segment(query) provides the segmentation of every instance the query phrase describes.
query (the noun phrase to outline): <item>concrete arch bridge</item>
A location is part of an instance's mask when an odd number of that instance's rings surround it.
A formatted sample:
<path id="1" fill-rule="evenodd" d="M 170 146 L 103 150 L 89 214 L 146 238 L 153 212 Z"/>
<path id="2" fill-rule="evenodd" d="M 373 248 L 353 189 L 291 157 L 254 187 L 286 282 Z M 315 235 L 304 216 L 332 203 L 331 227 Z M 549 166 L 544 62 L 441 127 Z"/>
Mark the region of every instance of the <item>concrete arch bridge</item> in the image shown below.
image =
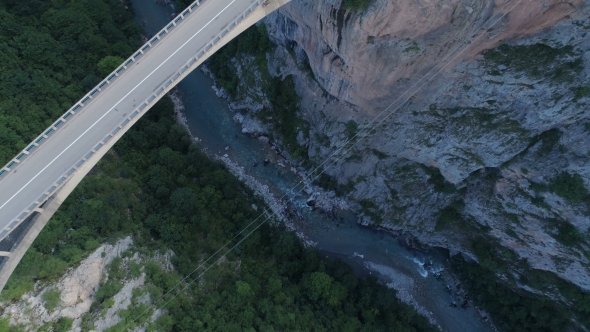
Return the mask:
<path id="1" fill-rule="evenodd" d="M 0 289 L 3 289 L 10 275 L 33 241 L 57 209 L 76 186 L 100 159 L 145 112 L 186 76 L 215 52 L 249 27 L 291 0 L 197 0 L 184 10 L 121 65 L 43 132 L 11 161 L 0 169 Z"/>

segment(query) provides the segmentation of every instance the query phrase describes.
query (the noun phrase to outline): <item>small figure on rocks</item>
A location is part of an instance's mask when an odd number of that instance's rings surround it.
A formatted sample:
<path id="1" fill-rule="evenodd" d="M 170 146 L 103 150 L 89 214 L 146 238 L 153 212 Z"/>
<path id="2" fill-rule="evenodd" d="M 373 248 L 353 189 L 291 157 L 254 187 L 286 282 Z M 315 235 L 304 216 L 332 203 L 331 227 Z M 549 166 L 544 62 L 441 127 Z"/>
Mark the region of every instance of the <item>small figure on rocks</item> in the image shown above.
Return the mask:
<path id="1" fill-rule="evenodd" d="M 263 162 L 263 163 L 265 166 L 269 164 L 269 162 L 270 162 L 268 158 L 265 158 Z"/>

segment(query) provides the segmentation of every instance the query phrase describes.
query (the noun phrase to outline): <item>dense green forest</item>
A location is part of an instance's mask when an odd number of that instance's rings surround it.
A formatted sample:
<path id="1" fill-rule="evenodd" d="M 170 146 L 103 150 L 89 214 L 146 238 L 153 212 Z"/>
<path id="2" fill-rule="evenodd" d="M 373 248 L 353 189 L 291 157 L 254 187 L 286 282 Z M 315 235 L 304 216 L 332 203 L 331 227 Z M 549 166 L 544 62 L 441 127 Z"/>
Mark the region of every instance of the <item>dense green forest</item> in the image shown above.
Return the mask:
<path id="1" fill-rule="evenodd" d="M 98 64 L 104 57 L 111 56 L 127 57 L 141 44 L 140 29 L 134 22 L 132 14 L 124 9 L 124 4 L 119 0 L 75 1 L 57 0 L 53 1 L 35 0 L 1 0 L 0 5 L 0 164 L 4 164 L 13 157 L 57 118 L 67 110 L 80 98 L 99 82 L 103 73 L 99 72 Z"/>
<path id="2" fill-rule="evenodd" d="M 186 130 L 174 122 L 172 101 L 167 97 L 152 108 L 100 162 L 67 199 L 38 237 L 17 268 L 0 296 L 3 301 L 17 300 L 37 282 L 51 283 L 104 242 L 131 234 L 138 248 L 171 248 L 175 253 L 173 260 L 175 272 L 167 273 L 152 264 L 145 267 L 149 282 L 148 290 L 154 299 L 162 294 L 259 215 L 265 204 L 220 164 L 209 160 L 191 140 Z M 385 331 L 421 331 L 433 330 L 427 320 L 396 298 L 395 292 L 371 279 L 359 279 L 346 264 L 320 256 L 316 250 L 303 248 L 296 236 L 275 225 L 265 223 L 227 256 L 224 264 L 215 265 L 204 277 L 167 305 L 168 313 L 156 323 L 160 331 L 190 331 L 205 330 L 242 331 L 246 330 Z M 8 159 L 96 83 L 104 70 L 99 63 L 107 57 L 126 57 L 140 42 L 140 31 L 119 0 L 31 1 L 1 0 L 0 5 L 0 49 L 2 56 L 2 157 Z M 116 264 L 111 267 L 111 278 L 96 294 L 97 306 L 105 306 L 121 287 L 125 274 L 118 272 Z M 124 321 L 110 330 L 125 330 L 140 322 L 135 314 L 144 307 L 135 304 L 123 314 Z M 56 323 L 41 328 L 65 331 L 71 326 L 72 320 L 62 319 Z M 58 295 L 49 292 L 43 300 L 55 307 Z M 129 273 L 137 275 L 137 267 Z"/>

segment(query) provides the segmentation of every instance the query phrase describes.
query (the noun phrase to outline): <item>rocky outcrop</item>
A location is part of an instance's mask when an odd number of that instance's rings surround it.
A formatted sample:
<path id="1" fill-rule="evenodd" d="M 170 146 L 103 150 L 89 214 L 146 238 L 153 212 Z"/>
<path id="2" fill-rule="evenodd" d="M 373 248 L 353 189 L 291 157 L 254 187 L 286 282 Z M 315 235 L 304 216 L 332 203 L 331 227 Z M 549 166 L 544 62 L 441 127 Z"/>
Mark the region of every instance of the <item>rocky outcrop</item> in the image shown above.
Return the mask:
<path id="1" fill-rule="evenodd" d="M 131 237 L 127 237 L 118 241 L 115 245 L 104 244 L 82 261 L 78 267 L 70 270 L 54 285 L 50 285 L 34 292 L 25 294 L 21 301 L 5 306 L 2 316 L 9 316 L 11 325 L 17 325 L 22 324 L 31 327 L 38 327 L 48 322 L 55 322 L 61 317 L 77 319 L 89 311 L 94 299 L 94 295 L 104 278 L 106 266 L 123 252 L 129 249 L 132 243 Z M 61 303 L 55 310 L 50 311 L 44 306 L 43 294 L 52 288 L 59 290 Z"/>
<path id="2" fill-rule="evenodd" d="M 136 294 L 135 289 L 146 290 L 146 274 L 142 272 L 135 276 L 129 273 L 131 263 L 144 265 L 149 262 L 155 262 L 166 271 L 173 271 L 173 266 L 170 259 L 175 254 L 171 251 L 142 254 L 136 252 L 132 255 L 128 253 L 133 243 L 131 236 L 119 240 L 114 244 L 103 244 L 86 258 L 76 267 L 69 270 L 54 284 L 45 284 L 37 283 L 34 290 L 25 294 L 20 300 L 12 303 L 0 303 L 3 318 L 8 318 L 11 326 L 20 326 L 26 331 L 36 331 L 40 329 L 45 329 L 62 318 L 69 318 L 73 320 L 71 331 L 104 331 L 118 324 L 123 319 L 119 315 L 122 311 L 138 304 L 152 304 L 149 292 L 141 291 Z M 109 305 L 97 303 L 96 292 L 112 278 L 109 274 L 109 265 L 117 258 L 125 257 L 120 260 L 119 266 L 126 271 L 127 275 L 123 280 L 114 280 L 121 284 L 121 288 L 115 295 L 108 299 Z M 54 303 L 49 306 L 45 296 L 48 291 L 59 295 L 59 303 Z M 156 307 L 147 323 L 153 322 L 161 315 L 167 311 Z M 141 326 L 135 328 L 140 330 L 146 328 Z"/>
<path id="3" fill-rule="evenodd" d="M 440 63 L 453 59 L 453 63 L 469 58 L 503 39 L 534 33 L 561 20 L 582 4 L 581 0 L 566 2 L 556 0 L 543 2 L 521 1 L 515 7 L 512 1 L 477 1 L 471 0 L 423 1 L 372 1 L 366 11 L 348 11 L 342 8 L 340 0 L 325 0 L 315 1 L 306 0 L 291 2 L 266 21 L 275 40 L 291 48 L 307 60 L 319 84 L 327 93 L 341 101 L 358 106 L 363 109 L 361 117 L 372 118 L 377 110 L 386 107 L 420 77 Z M 455 58 L 457 48 L 473 41 L 485 29 L 495 29 L 491 34 L 477 40 L 471 48 Z M 351 115 L 337 113 L 342 120 Z"/>

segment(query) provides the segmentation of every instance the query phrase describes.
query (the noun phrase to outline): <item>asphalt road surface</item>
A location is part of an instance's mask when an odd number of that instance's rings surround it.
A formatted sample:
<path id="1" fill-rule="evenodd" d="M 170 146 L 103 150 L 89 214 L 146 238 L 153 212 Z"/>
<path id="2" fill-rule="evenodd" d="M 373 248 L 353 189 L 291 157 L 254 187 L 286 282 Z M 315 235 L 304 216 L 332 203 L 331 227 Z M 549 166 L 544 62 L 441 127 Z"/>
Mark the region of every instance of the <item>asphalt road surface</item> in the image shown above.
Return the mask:
<path id="1" fill-rule="evenodd" d="M 191 58 L 232 22 L 257 1 L 254 0 L 208 0 L 202 4 L 141 56 L 90 101 L 85 104 L 42 144 L 0 179 L 0 231 L 10 224 L 35 202 L 60 178 L 110 133 L 160 86 Z"/>

